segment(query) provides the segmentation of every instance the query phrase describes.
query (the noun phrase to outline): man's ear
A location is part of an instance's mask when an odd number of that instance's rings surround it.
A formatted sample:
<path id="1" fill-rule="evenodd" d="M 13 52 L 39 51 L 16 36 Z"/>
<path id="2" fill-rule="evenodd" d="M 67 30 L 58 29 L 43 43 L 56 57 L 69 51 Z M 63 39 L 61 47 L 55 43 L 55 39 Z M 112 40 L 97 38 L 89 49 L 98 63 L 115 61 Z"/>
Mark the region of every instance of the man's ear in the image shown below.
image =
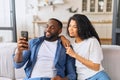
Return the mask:
<path id="1" fill-rule="evenodd" d="M 62 31 L 62 29 L 60 29 L 58 33 L 60 34 Z"/>

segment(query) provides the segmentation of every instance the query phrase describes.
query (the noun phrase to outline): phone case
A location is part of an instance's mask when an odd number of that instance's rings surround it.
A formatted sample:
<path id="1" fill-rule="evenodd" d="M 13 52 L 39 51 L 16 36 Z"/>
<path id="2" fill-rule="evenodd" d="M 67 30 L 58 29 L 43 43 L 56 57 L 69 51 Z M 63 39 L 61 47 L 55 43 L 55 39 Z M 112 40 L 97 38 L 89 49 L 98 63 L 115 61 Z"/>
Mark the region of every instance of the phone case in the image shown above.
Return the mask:
<path id="1" fill-rule="evenodd" d="M 28 31 L 21 31 L 21 37 L 27 38 L 26 39 L 27 42 L 28 40 Z"/>

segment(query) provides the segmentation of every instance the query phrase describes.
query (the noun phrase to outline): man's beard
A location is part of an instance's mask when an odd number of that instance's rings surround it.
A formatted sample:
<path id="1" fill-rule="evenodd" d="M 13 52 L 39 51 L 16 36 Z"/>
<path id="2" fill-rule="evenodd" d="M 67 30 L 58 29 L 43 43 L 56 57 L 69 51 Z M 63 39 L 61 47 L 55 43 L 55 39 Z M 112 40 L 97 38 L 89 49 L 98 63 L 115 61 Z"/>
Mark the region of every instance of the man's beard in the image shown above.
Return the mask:
<path id="1" fill-rule="evenodd" d="M 74 36 L 70 36 L 72 38 L 76 38 Z"/>
<path id="2" fill-rule="evenodd" d="M 54 41 L 52 40 L 57 39 L 59 34 L 57 33 L 52 34 L 51 32 L 51 36 L 47 37 L 46 34 L 46 32 L 44 32 L 45 40 L 50 41 Z"/>

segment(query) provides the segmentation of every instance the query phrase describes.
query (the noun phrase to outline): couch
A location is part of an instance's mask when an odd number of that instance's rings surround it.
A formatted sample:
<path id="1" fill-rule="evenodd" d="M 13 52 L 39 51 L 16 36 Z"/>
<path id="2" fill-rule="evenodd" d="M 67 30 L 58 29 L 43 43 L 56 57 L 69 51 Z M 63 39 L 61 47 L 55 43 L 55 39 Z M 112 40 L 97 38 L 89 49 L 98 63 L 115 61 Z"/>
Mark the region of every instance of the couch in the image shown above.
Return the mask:
<path id="1" fill-rule="evenodd" d="M 12 55 L 14 51 L 17 46 L 17 43 L 0 43 L 0 80 L 23 80 L 23 79 L 25 76 L 24 69 L 23 68 L 19 69 L 15 69 L 13 66 L 13 64 Z"/>
<path id="2" fill-rule="evenodd" d="M 23 69 L 24 67 L 20 69 L 15 69 L 13 66 L 12 55 L 14 51 L 17 46 L 17 44 L 15 43 L 0 43 L 0 80 L 22 80 L 25 76 L 24 69 Z M 120 75 L 119 77 L 120 71 L 120 62 L 119 64 L 120 58 L 120 46 L 112 45 L 102 45 L 104 59 L 102 63 L 105 70 L 111 78 L 111 80 L 120 80 Z"/>
<path id="3" fill-rule="evenodd" d="M 120 72 L 120 46 L 112 45 L 102 45 L 104 60 L 103 58 L 103 63 L 102 63 L 105 70 L 109 75 L 111 78 L 111 80 L 120 80 L 120 74 L 119 76 Z"/>

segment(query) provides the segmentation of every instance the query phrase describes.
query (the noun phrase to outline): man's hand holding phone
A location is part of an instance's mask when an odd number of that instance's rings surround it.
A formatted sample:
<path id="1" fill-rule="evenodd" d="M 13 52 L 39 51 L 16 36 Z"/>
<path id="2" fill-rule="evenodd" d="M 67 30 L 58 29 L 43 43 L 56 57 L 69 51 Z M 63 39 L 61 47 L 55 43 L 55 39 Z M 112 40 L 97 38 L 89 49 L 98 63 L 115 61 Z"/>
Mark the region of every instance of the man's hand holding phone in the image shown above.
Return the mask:
<path id="1" fill-rule="evenodd" d="M 18 49 L 21 51 L 29 49 L 28 48 L 28 43 L 24 37 L 20 37 L 22 38 L 19 38 L 18 43 Z"/>
<path id="2" fill-rule="evenodd" d="M 18 51 L 22 52 L 23 50 L 27 50 L 28 48 L 28 32 L 26 31 L 21 31 L 21 36 L 18 41 Z"/>
<path id="3" fill-rule="evenodd" d="M 23 50 L 28 50 L 28 32 L 26 31 L 21 31 L 21 36 L 18 41 L 17 44 L 18 47 L 15 53 L 16 54 L 14 58 L 15 62 L 19 62 L 17 63 L 22 62 L 22 54 Z"/>

